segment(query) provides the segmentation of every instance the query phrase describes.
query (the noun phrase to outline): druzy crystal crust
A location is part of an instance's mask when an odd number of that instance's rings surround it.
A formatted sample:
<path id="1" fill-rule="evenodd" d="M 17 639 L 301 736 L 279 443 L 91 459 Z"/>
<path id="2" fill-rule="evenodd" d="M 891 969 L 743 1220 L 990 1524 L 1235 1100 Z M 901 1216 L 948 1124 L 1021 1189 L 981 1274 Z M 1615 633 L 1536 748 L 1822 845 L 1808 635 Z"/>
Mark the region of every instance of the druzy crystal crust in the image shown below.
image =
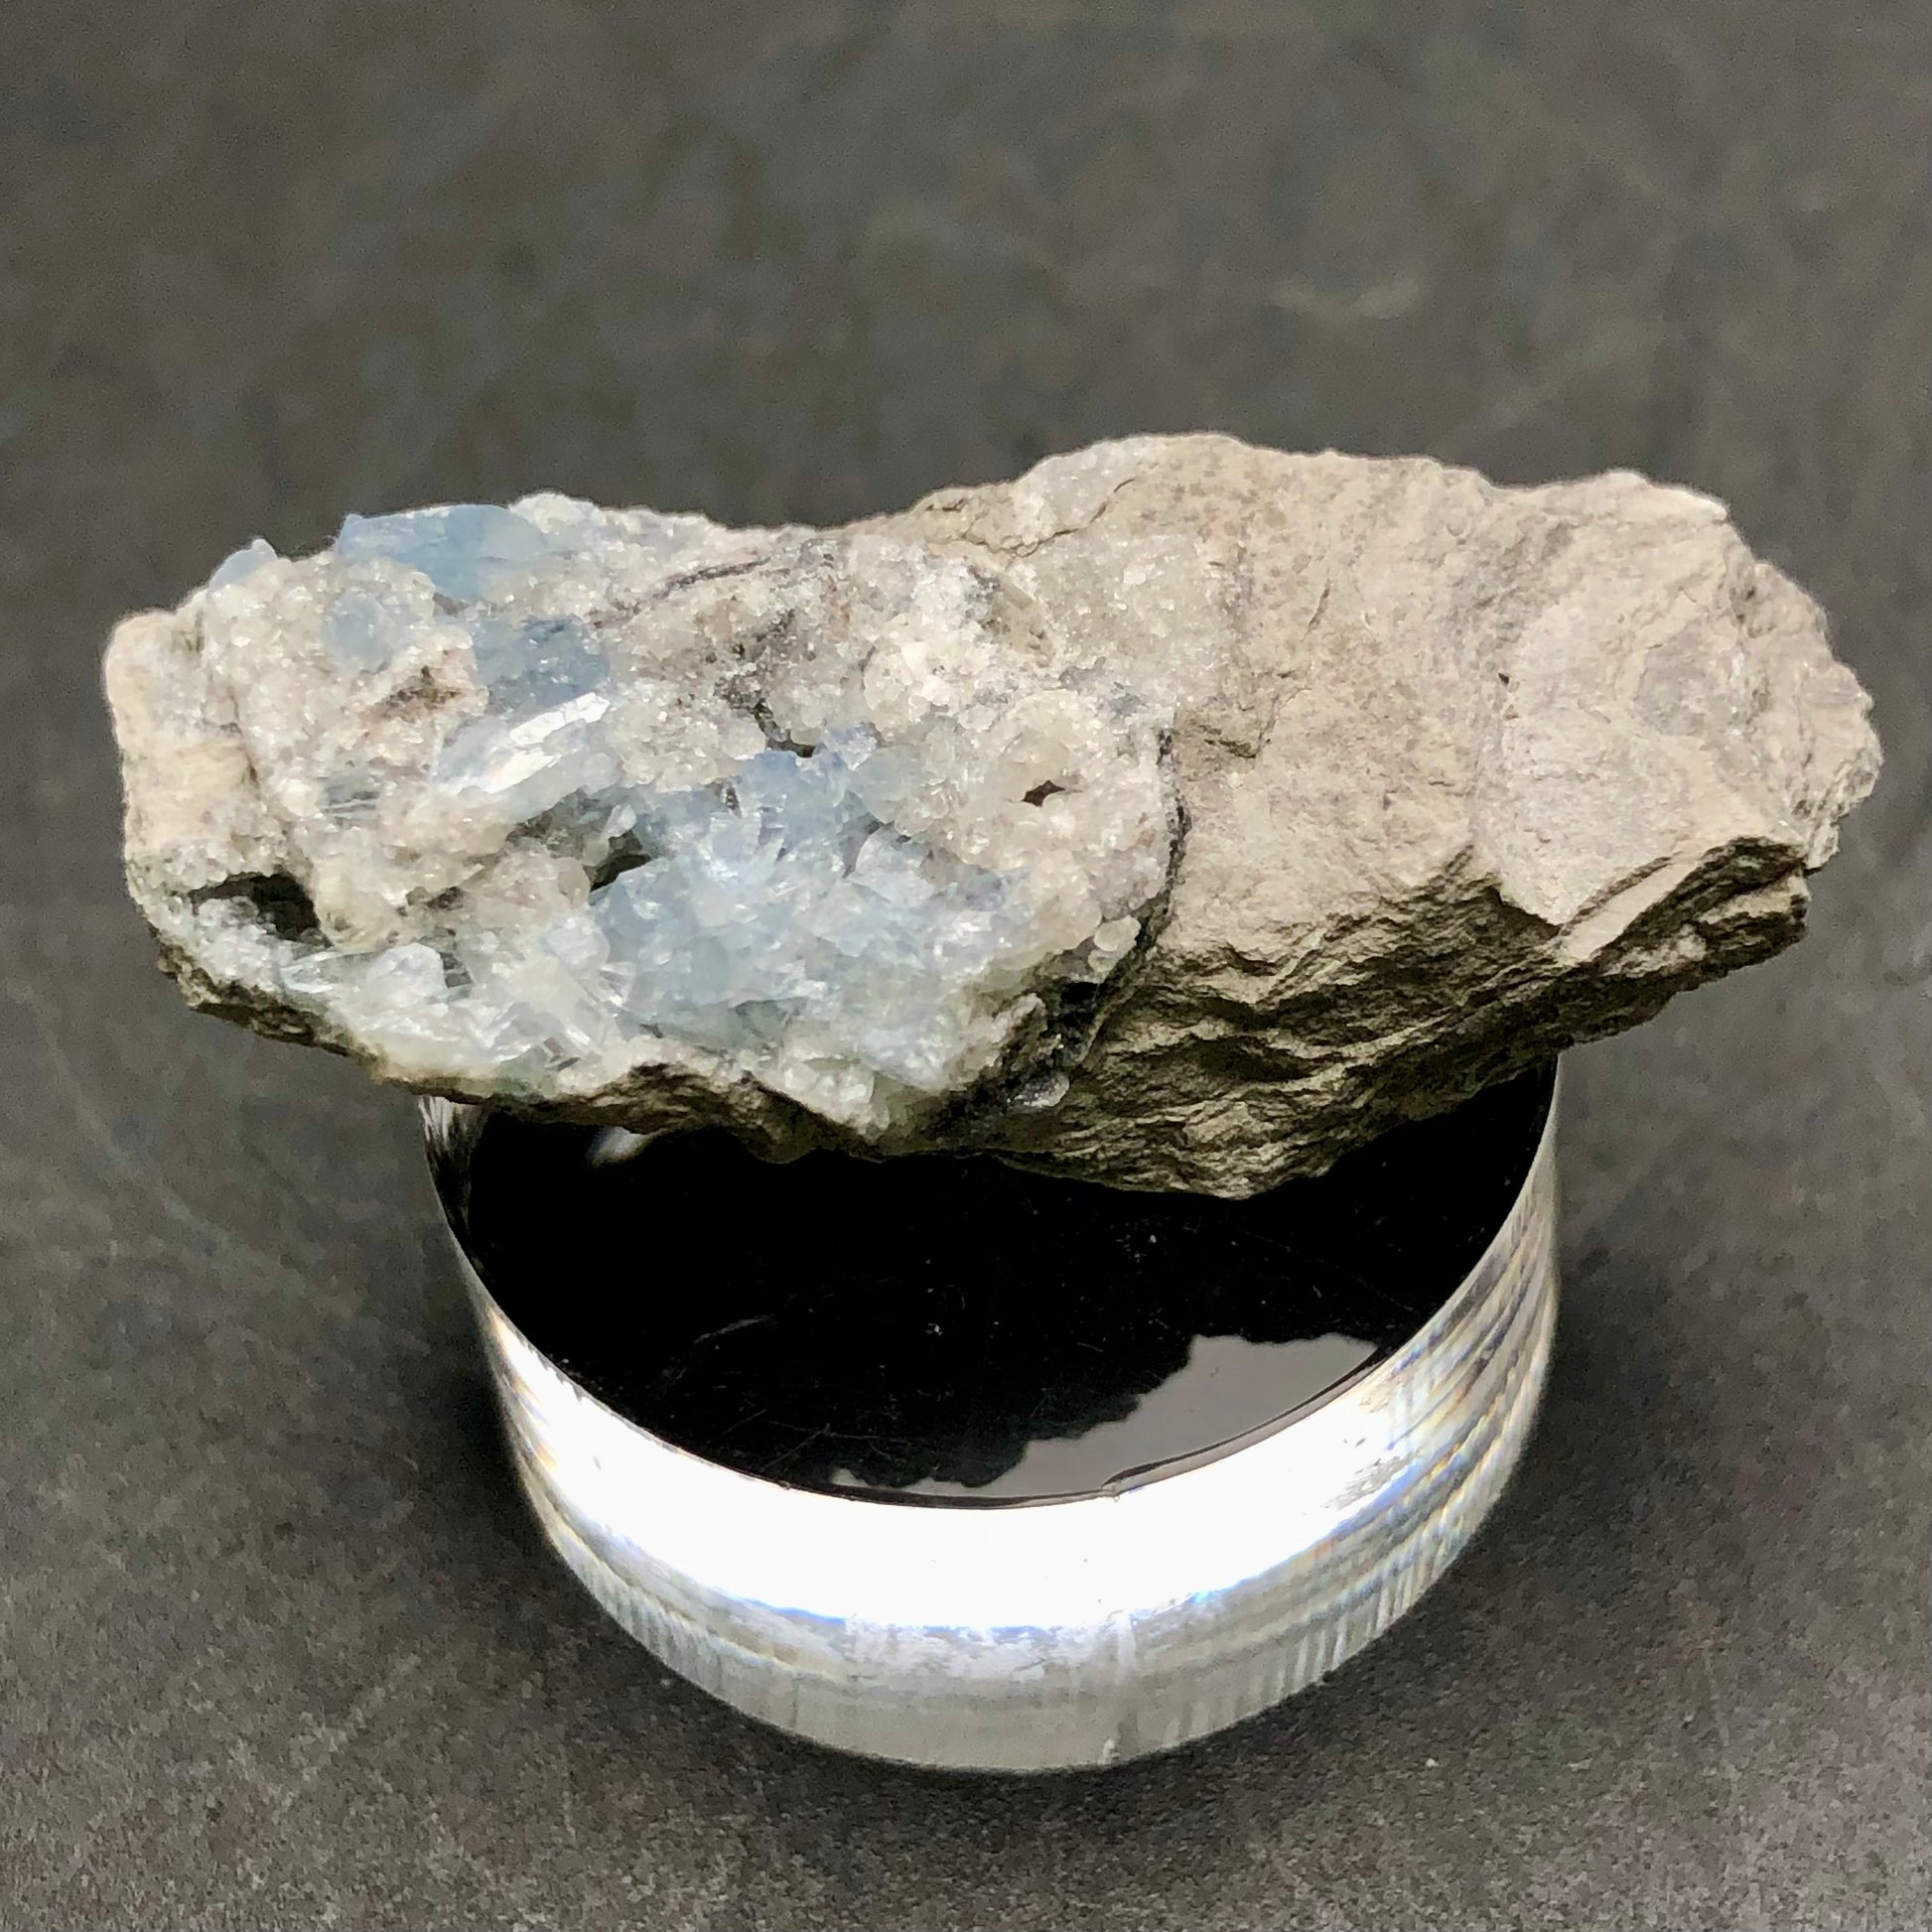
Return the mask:
<path id="1" fill-rule="evenodd" d="M 1104 675 L 1050 675 L 998 656 L 984 631 L 990 589 L 964 562 L 936 569 L 886 538 L 725 533 L 697 518 L 615 511 L 553 495 L 347 519 L 329 551 L 285 561 L 259 541 L 224 562 L 202 597 L 196 641 L 212 709 L 229 696 L 278 852 L 261 870 L 313 912 L 311 929 L 263 930 L 259 894 L 188 896 L 181 944 L 207 970 L 270 986 L 315 1030 L 410 1081 L 498 1096 L 604 1088 L 637 1067 L 697 1059 L 715 1076 L 740 1074 L 862 1137 L 880 1137 L 993 1069 L 1031 1035 L 1048 1078 L 1050 1017 L 1062 988 L 1097 989 L 1127 959 L 1168 880 L 1175 829 L 1160 713 Z M 872 598 L 840 593 L 861 549 Z M 837 597 L 841 621 L 801 623 L 800 613 Z"/>

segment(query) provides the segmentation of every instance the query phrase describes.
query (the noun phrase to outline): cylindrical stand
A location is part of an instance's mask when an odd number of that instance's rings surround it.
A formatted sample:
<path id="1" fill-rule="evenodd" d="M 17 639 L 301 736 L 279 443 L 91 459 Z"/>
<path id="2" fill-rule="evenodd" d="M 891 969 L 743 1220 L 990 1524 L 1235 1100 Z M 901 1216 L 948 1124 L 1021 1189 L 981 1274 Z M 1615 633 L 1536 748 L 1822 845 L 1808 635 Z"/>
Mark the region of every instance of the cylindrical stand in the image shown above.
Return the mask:
<path id="1" fill-rule="evenodd" d="M 1454 1559 L 1493 1504 L 1522 1450 L 1549 1361 L 1555 1307 L 1555 1098 L 1527 1178 L 1476 1266 L 1408 1343 L 1311 1410 L 1230 1452 L 1118 1492 L 1003 1508 L 937 1509 L 793 1487 L 716 1464 L 653 1436 L 595 1399 L 526 1340 L 463 1259 L 522 1483 L 551 1543 L 611 1615 L 669 1667 L 752 1717 L 838 1748 L 925 1766 L 1022 1770 L 1109 1764 L 1206 1735 L 1309 1686 L 1388 1627 Z M 424 1127 L 439 1162 L 460 1161 L 477 1111 L 427 1100 Z"/>

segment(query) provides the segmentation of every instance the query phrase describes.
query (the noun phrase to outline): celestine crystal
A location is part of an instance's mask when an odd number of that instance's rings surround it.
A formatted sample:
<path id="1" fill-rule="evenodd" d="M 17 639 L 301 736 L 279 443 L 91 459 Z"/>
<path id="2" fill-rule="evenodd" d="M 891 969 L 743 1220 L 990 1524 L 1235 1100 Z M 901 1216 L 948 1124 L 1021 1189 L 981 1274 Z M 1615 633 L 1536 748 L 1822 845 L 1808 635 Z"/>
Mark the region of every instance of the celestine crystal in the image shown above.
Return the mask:
<path id="1" fill-rule="evenodd" d="M 697 517 L 605 511 L 558 495 L 501 507 L 459 505 L 346 521 L 332 549 L 290 562 L 259 541 L 222 564 L 188 622 L 136 623 L 115 650 L 113 690 L 151 756 L 129 788 L 141 840 L 172 855 L 156 924 L 186 969 L 222 999 L 273 1003 L 277 1018 L 412 1083 L 519 1101 L 594 1094 L 659 1066 L 754 1080 L 837 1126 L 873 1138 L 908 1125 L 1015 1054 L 1051 1060 L 1064 990 L 1080 988 L 1082 1013 L 1135 946 L 1171 876 L 1178 822 L 1162 749 L 1169 716 L 1100 669 L 1008 650 L 995 622 L 1000 587 L 983 572 L 881 534 L 728 533 Z M 190 794 L 184 755 L 211 779 Z"/>
<path id="2" fill-rule="evenodd" d="M 1877 767 L 1863 692 L 1831 655 L 1816 607 L 1741 545 L 1716 503 L 1627 475 L 1515 490 L 1429 462 L 1276 455 L 1218 437 L 1138 438 L 1047 461 L 1014 484 L 940 492 L 908 512 L 835 530 L 751 529 L 547 495 L 346 519 L 330 549 L 292 560 L 255 541 L 175 612 L 128 619 L 110 646 L 106 676 L 125 764 L 129 882 L 188 997 L 268 1033 L 333 1046 L 413 1087 L 645 1133 L 720 1121 L 775 1155 L 823 1142 L 886 1152 L 965 1146 L 1119 1184 L 1248 1193 L 1587 1036 L 1645 1018 L 1676 990 L 1776 950 L 1800 930 L 1805 884 Z"/>

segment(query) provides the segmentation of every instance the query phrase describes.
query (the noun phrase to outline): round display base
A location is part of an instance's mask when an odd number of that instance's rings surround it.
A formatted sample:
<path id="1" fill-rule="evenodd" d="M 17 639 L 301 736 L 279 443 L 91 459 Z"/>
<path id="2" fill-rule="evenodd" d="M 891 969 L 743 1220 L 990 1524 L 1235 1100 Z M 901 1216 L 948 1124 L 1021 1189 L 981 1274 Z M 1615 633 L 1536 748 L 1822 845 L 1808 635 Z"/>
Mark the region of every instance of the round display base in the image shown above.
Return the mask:
<path id="1" fill-rule="evenodd" d="M 520 1477 L 551 1543 L 611 1614 L 667 1665 L 747 1714 L 831 1746 L 932 1767 L 1033 1770 L 1108 1764 L 1204 1736 L 1312 1683 L 1389 1626 L 1453 1559 L 1493 1504 L 1522 1449 L 1548 1364 L 1555 1308 L 1555 1068 L 1387 1135 L 1321 1175 L 1240 1202 L 1130 1194 L 938 1156 L 872 1165 L 823 1154 L 771 1168 L 712 1135 L 642 1147 L 623 1134 L 530 1124 L 438 1100 L 423 1103 L 431 1164 L 474 1299 Z"/>

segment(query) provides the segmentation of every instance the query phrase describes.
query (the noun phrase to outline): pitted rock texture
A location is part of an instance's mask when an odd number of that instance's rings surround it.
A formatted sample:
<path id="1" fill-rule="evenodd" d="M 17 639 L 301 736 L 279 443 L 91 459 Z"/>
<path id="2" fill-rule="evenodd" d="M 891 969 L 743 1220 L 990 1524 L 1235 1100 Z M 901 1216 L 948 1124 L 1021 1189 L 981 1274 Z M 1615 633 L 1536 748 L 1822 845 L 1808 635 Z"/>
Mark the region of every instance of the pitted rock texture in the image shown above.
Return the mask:
<path id="1" fill-rule="evenodd" d="M 1642 1021 L 1679 990 L 1773 953 L 1802 930 L 1806 883 L 1878 768 L 1863 691 L 1830 651 L 1818 607 L 1744 547 L 1717 502 L 1625 473 L 1518 489 L 1426 460 L 1286 455 L 1197 435 L 1125 439 L 1045 462 L 1012 484 L 940 491 L 907 512 L 836 530 L 751 530 L 547 496 L 347 520 L 331 550 L 297 561 L 251 545 L 174 612 L 128 619 L 110 644 L 106 677 L 125 768 L 129 884 L 187 997 L 267 1033 L 339 1048 L 411 1087 L 653 1134 L 716 1122 L 779 1158 L 823 1142 L 881 1154 L 970 1148 L 1114 1185 L 1249 1194 L 1583 1039 Z"/>

